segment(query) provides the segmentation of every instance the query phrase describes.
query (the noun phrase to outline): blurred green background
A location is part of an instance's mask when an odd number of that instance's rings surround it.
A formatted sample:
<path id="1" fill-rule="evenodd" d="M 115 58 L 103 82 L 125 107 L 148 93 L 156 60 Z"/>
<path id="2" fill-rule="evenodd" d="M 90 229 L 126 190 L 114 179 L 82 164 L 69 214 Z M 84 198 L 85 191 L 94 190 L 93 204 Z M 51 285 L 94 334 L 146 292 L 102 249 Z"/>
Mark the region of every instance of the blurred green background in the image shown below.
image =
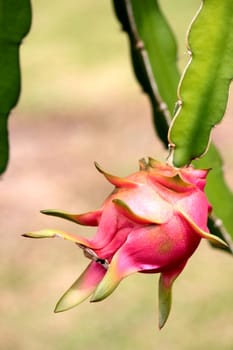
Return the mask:
<path id="1" fill-rule="evenodd" d="M 124 176 L 137 168 L 137 159 L 147 155 L 164 160 L 166 154 L 153 132 L 148 100 L 142 93 L 133 76 L 128 55 L 127 41 L 113 13 L 110 0 L 33 1 L 33 24 L 30 34 L 25 38 L 21 51 L 23 86 L 20 102 L 10 118 L 11 152 L 10 164 L 1 182 L 1 195 L 0 200 L 1 222 L 0 269 L 1 291 L 0 348 L 6 350 L 82 350 L 149 349 L 172 350 L 218 349 L 233 350 L 233 340 L 232 277 L 233 273 L 232 257 L 212 249 L 205 241 L 190 261 L 184 272 L 175 283 L 172 312 L 166 327 L 159 333 L 157 326 L 157 288 L 158 276 L 137 274 L 126 279 L 112 296 L 101 303 L 91 304 L 87 301 L 67 313 L 53 314 L 53 308 L 57 300 L 83 270 L 87 262 L 75 245 L 61 240 L 31 240 L 20 237 L 25 232 L 48 227 L 58 228 L 85 235 L 92 235 L 95 231 L 40 214 L 39 209 L 56 208 L 79 213 L 97 208 L 112 188 L 97 172 L 92 165 L 95 160 L 112 173 Z M 179 38 L 179 66 L 183 67 L 188 58 L 185 52 L 185 31 L 200 2 L 196 0 L 162 0 L 161 4 Z M 231 138 L 232 123 L 230 117 L 232 109 L 229 103 L 226 119 L 214 132 L 214 139 L 221 149 L 226 160 L 227 180 L 233 184 L 233 154 Z"/>

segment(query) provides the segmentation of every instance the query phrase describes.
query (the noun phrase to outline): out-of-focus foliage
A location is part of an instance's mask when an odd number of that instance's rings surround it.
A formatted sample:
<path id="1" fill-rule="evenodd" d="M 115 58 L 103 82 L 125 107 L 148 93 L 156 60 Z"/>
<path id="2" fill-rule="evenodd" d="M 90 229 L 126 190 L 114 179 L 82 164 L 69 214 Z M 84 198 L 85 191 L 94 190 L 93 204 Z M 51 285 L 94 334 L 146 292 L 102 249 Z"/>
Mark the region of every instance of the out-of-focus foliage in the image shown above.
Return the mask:
<path id="1" fill-rule="evenodd" d="M 30 0 L 0 0 L 0 173 L 4 172 L 7 165 L 9 154 L 9 148 L 7 124 L 10 111 L 16 104 L 18 100 L 20 92 L 20 75 L 19 52 L 19 48 L 23 38 L 29 31 L 31 23 L 31 9 Z"/>

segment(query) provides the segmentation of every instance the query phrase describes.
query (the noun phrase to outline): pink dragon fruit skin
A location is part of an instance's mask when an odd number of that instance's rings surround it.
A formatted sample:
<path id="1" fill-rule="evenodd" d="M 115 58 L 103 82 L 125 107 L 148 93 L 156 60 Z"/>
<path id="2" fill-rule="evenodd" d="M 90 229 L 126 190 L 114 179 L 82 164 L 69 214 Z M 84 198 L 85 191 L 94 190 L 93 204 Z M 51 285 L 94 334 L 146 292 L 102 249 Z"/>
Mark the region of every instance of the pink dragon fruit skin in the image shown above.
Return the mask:
<path id="1" fill-rule="evenodd" d="M 198 246 L 202 238 L 206 238 L 219 245 L 226 245 L 223 241 L 208 232 L 207 222 L 211 207 L 203 190 L 205 186 L 208 170 L 196 170 L 191 166 L 178 169 L 150 158 L 147 162 L 141 159 L 139 171 L 127 177 L 123 178 L 111 175 L 96 167 L 115 187 L 113 191 L 104 202 L 101 209 L 83 214 L 71 214 L 54 210 L 44 210 L 43 213 L 68 219 L 82 225 L 98 226 L 96 234 L 91 240 L 57 230 L 44 230 L 25 234 L 24 236 L 35 238 L 52 237 L 58 236 L 73 241 L 83 250 L 84 254 L 91 262 L 82 274 L 62 297 L 57 304 L 55 311 L 60 312 L 74 307 L 90 296 L 92 302 L 103 300 L 113 292 L 123 278 L 135 272 L 150 273 L 161 273 L 159 283 L 159 328 L 163 327 L 169 315 L 171 304 L 171 291 L 173 282 L 181 272 L 189 259 Z"/>

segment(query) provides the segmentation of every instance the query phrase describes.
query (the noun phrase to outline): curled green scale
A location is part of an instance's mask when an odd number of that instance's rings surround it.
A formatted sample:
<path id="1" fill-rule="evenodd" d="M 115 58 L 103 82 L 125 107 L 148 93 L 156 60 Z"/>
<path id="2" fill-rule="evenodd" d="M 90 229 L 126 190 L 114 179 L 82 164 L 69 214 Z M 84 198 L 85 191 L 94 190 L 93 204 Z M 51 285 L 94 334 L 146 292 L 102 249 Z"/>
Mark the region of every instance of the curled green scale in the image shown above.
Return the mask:
<path id="1" fill-rule="evenodd" d="M 193 20 L 188 37 L 188 51 L 191 57 L 188 65 L 181 79 L 178 91 L 178 95 L 180 106 L 174 118 L 169 131 L 169 141 L 174 147 L 173 161 L 175 166 L 180 167 L 190 163 L 194 159 L 204 154 L 208 148 L 211 130 L 216 124 L 220 122 L 224 114 L 227 102 L 230 83 L 233 77 L 233 0 L 227 0 L 222 1 L 216 0 L 203 0 L 202 5 L 198 13 Z"/>

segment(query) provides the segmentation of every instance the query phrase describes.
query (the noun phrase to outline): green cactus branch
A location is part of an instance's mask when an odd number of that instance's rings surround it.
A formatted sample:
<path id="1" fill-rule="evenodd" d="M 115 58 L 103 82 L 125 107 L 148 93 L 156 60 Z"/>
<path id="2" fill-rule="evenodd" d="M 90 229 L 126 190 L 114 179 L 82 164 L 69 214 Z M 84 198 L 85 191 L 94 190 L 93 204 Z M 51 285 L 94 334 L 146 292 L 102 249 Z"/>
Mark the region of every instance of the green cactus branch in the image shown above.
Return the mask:
<path id="1" fill-rule="evenodd" d="M 166 104 L 163 100 L 159 92 L 157 84 L 155 80 L 154 81 L 153 69 L 151 65 L 150 59 L 143 40 L 139 33 L 134 16 L 133 9 L 133 5 L 130 0 L 125 0 L 125 6 L 127 13 L 129 22 L 130 30 L 134 43 L 134 49 L 138 51 L 138 55 L 140 55 L 145 70 L 145 74 L 150 86 L 152 95 L 154 99 L 158 105 L 158 110 L 162 111 L 168 125 L 170 120 L 170 113 L 168 108 Z"/>
<path id="2" fill-rule="evenodd" d="M 212 168 L 208 175 L 208 179 L 205 191 L 211 204 L 213 205 L 213 213 L 209 220 L 208 226 L 211 232 L 221 238 L 228 243 L 228 248 L 227 250 L 233 253 L 233 224 L 232 220 L 233 206 L 233 194 L 228 187 L 224 178 L 223 166 L 223 162 L 221 157 L 216 147 L 212 144 L 211 144 L 207 153 L 203 158 L 194 162 L 195 165 L 200 168 Z"/>
<path id="3" fill-rule="evenodd" d="M 185 70 L 180 82 L 178 91 L 179 105 L 180 106 L 174 118 L 169 131 L 169 140 L 174 146 L 173 163 L 179 167 L 188 164 L 194 159 L 199 157 L 205 153 L 208 149 L 211 130 L 223 117 L 226 108 L 230 83 L 233 77 L 233 4 L 233 0 L 205 0 L 197 14 L 192 22 L 188 36 L 188 52 L 191 58 Z"/>
<path id="4" fill-rule="evenodd" d="M 20 92 L 20 65 L 19 50 L 22 40 L 29 30 L 31 23 L 31 7 L 30 0 L 0 0 L 0 173 L 5 171 L 8 161 L 9 155 L 8 132 L 7 124 L 10 111 L 14 108 L 18 100 Z"/>
<path id="5" fill-rule="evenodd" d="M 179 76 L 176 60 L 177 51 L 175 38 L 161 11 L 157 1 L 145 0 L 114 0 L 113 2 L 116 14 L 122 25 L 124 31 L 128 34 L 131 54 L 134 71 L 137 78 L 145 93 L 148 94 L 153 110 L 154 124 L 157 132 L 160 138 L 166 147 L 168 146 L 167 135 L 168 128 L 174 108 L 176 100 L 176 92 Z M 153 79 L 156 75 L 157 79 Z"/>

